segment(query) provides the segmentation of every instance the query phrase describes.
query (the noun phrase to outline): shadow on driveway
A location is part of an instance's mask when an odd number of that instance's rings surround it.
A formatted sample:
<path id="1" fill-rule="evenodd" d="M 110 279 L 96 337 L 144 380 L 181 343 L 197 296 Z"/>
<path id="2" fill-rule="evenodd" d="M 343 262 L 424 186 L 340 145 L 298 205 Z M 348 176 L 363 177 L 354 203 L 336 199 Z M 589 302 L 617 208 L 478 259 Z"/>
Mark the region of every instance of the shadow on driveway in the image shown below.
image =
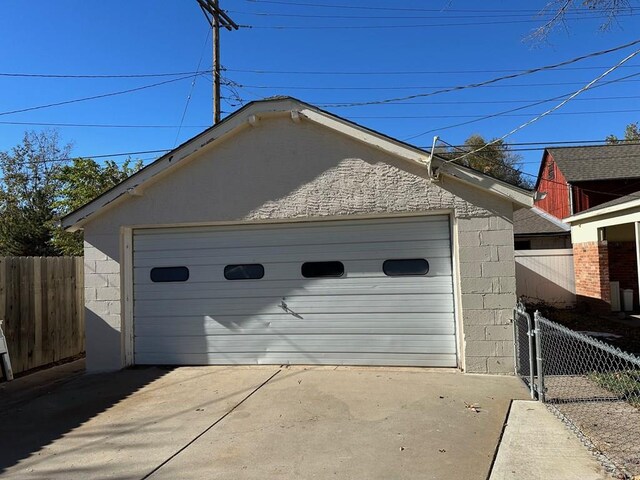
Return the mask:
<path id="1" fill-rule="evenodd" d="M 11 395 L 20 397 L 22 392 L 2 392 L 5 396 L 0 403 L 11 406 L 0 411 L 0 423 L 2 427 L 0 438 L 0 475 L 20 461 L 34 455 L 50 444 L 117 404 L 137 391 L 168 373 L 168 369 L 154 368 L 146 368 L 106 374 L 84 375 L 62 384 L 57 384 L 43 392 L 36 393 L 34 398 L 22 398 L 18 404 L 12 402 Z"/>

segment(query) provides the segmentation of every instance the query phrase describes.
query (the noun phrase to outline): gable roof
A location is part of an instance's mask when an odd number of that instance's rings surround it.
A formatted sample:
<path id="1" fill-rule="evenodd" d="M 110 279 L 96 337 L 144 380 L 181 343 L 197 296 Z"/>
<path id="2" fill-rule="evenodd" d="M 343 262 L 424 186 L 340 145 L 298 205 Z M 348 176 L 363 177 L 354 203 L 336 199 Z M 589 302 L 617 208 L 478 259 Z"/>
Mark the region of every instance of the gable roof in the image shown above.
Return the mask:
<path id="1" fill-rule="evenodd" d="M 92 201 L 62 218 L 61 225 L 71 231 L 81 229 L 83 224 L 103 210 L 109 208 L 132 195 L 139 195 L 143 189 L 190 160 L 196 152 L 211 148 L 222 140 L 271 117 L 278 116 L 289 116 L 294 123 L 309 121 L 325 127 L 394 156 L 424 167 L 429 164 L 430 153 L 414 146 L 362 126 L 291 97 L 276 97 L 249 103 L 224 119 L 156 160 Z M 434 154 L 433 164 L 441 174 L 455 178 L 463 182 L 485 189 L 491 193 L 508 199 L 519 206 L 530 207 L 533 203 L 533 193 L 471 169 L 449 162 Z"/>
<path id="2" fill-rule="evenodd" d="M 570 228 L 568 225 L 536 207 L 528 209 L 519 209 L 514 212 L 513 221 L 514 235 L 558 235 L 569 234 Z"/>
<path id="3" fill-rule="evenodd" d="M 581 146 L 550 148 L 544 150 L 551 155 L 564 176 L 568 183 L 599 180 L 622 179 L 640 177 L 640 144 L 620 144 L 593 146 Z"/>

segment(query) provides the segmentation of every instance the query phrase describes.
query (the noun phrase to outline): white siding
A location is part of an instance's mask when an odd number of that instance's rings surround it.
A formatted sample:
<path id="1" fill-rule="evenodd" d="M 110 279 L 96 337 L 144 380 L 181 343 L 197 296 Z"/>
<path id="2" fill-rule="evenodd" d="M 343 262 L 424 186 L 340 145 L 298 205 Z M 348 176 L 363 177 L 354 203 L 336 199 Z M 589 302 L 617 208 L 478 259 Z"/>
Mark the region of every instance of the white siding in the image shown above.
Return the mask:
<path id="1" fill-rule="evenodd" d="M 563 307 L 575 306 L 576 301 L 573 253 L 572 249 L 544 249 L 540 250 L 529 250 L 515 251 L 517 295 L 531 301 L 541 301 L 554 306 Z"/>
<path id="2" fill-rule="evenodd" d="M 340 221 L 239 227 L 143 229 L 134 231 L 134 308 L 135 362 L 139 364 L 167 363 L 172 364 L 294 363 L 325 364 L 456 366 L 456 350 L 449 219 L 446 215 L 378 220 Z M 427 276 L 387 277 L 381 270 L 385 259 L 426 258 L 430 266 Z M 301 264 L 310 261 L 342 261 L 346 270 L 343 277 L 307 279 L 300 274 Z M 223 274 L 225 265 L 260 263 L 265 267 L 264 279 L 227 281 Z M 190 270 L 189 281 L 182 283 L 152 283 L 149 276 L 152 267 L 185 266 Z M 282 310 L 283 301 L 289 310 Z"/>

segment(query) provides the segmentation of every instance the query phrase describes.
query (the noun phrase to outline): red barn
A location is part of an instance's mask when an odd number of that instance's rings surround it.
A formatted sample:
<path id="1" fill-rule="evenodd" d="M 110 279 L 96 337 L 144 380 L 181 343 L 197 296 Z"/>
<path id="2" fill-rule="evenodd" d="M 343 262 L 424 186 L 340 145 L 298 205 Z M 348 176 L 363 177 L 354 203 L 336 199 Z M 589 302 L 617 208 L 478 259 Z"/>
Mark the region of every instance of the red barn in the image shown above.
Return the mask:
<path id="1" fill-rule="evenodd" d="M 550 148 L 545 149 L 535 189 L 547 195 L 535 202 L 535 206 L 560 219 L 568 217 L 628 194 L 638 191 L 640 187 L 640 144 L 616 144 L 601 146 L 585 146 Z"/>

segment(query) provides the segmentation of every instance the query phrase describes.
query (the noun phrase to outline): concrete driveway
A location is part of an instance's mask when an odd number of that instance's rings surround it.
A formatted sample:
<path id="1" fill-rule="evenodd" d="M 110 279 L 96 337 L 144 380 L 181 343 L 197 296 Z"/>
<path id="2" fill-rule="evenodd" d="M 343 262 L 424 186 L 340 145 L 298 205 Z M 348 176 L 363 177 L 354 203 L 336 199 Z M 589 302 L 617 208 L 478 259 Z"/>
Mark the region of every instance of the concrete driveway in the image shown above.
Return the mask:
<path id="1" fill-rule="evenodd" d="M 526 392 L 515 377 L 466 375 L 450 370 L 329 367 L 189 367 L 172 369 L 150 368 L 131 369 L 111 374 L 82 376 L 46 394 L 0 412 L 0 478 L 41 479 L 260 479 L 342 478 L 347 479 L 437 479 L 448 478 L 485 479 L 490 469 L 511 399 L 526 398 Z"/>

